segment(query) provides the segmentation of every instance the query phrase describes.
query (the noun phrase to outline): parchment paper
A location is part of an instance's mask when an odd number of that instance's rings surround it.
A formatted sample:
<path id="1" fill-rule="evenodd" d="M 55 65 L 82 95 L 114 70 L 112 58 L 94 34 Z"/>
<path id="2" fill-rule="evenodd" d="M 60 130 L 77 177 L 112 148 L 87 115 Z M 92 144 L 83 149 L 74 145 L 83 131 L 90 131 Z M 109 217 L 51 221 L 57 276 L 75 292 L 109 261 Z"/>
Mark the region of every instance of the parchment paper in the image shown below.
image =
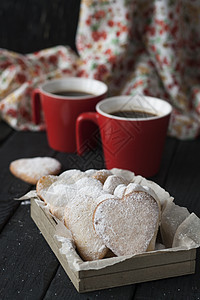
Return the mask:
<path id="1" fill-rule="evenodd" d="M 187 250 L 200 247 L 200 219 L 193 213 L 190 214 L 187 208 L 176 205 L 172 196 L 157 184 L 144 178 L 141 176 L 135 176 L 133 172 L 117 169 L 111 169 L 112 173 L 118 176 L 121 176 L 134 183 L 149 187 L 154 191 L 160 200 L 162 211 L 162 215 L 160 227 L 162 242 L 156 245 L 157 250 L 150 252 L 170 252 L 182 250 Z M 75 271 L 84 270 L 99 269 L 116 264 L 132 257 L 130 256 L 112 257 L 94 261 L 83 261 L 77 253 L 75 247 L 71 233 L 64 225 L 62 221 L 56 219 L 57 223 L 56 228 L 56 232 L 54 238 L 61 242 L 61 246 L 60 250 L 61 254 L 65 255 L 71 269 Z M 17 200 L 24 200 L 34 198 L 37 204 L 45 210 L 46 214 L 52 215 L 49 211 L 49 206 L 44 204 L 37 195 L 37 191 L 32 191 Z M 144 253 L 136 255 L 139 256 L 144 255 Z"/>

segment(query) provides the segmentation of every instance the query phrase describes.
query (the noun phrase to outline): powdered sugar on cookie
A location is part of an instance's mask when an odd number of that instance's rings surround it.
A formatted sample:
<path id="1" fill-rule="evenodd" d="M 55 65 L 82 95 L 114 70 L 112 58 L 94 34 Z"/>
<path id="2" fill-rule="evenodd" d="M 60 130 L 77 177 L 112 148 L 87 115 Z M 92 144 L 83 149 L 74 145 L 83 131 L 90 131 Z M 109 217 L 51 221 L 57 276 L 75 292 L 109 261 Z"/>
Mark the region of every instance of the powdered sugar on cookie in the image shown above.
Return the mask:
<path id="1" fill-rule="evenodd" d="M 36 184 L 39 179 L 44 175 L 56 175 L 60 172 L 61 168 L 61 165 L 59 161 L 53 158 L 49 157 L 36 157 L 34 158 L 25 158 L 16 160 L 11 163 L 9 168 L 10 168 L 11 173 L 17 177 L 31 184 Z"/>
<path id="2" fill-rule="evenodd" d="M 51 175 L 42 177 L 38 182 L 36 187 L 39 197 L 47 203 L 51 212 L 63 222 L 71 232 L 78 251 L 81 257 L 85 260 L 101 259 L 105 256 L 108 250 L 118 256 L 125 255 L 132 255 L 155 249 L 155 242 L 160 222 L 161 209 L 160 206 L 160 200 L 157 195 L 161 194 L 165 196 L 163 192 L 159 194 L 156 189 L 153 189 L 154 185 L 150 184 L 148 180 L 141 178 L 135 176 L 132 172 L 118 169 L 106 170 L 96 170 L 92 169 L 84 172 L 77 170 L 69 170 L 64 172 L 58 176 Z M 139 184 L 141 182 L 146 184 Z"/>
<path id="3" fill-rule="evenodd" d="M 111 176 L 108 176 L 104 183 L 103 188 L 104 191 L 109 193 L 112 194 L 113 194 L 116 187 L 120 184 L 128 184 L 128 181 L 123 178 L 119 176 L 113 175 L 109 175 Z"/>
<path id="4" fill-rule="evenodd" d="M 79 253 L 84 260 L 94 260 L 103 258 L 106 254 L 108 250 L 103 241 L 99 238 L 94 229 L 92 223 L 93 213 L 96 206 L 96 202 L 92 196 L 86 195 L 82 194 L 84 193 L 78 192 L 76 201 L 66 205 L 65 214 L 65 224 L 72 233 L 77 249 Z"/>
<path id="5" fill-rule="evenodd" d="M 147 251 L 152 240 L 157 233 L 159 224 L 160 212 L 157 202 L 152 196 L 145 192 L 132 192 L 121 199 L 117 198 L 104 200 L 96 207 L 93 218 L 94 227 L 96 232 L 108 248 L 112 250 L 117 256 L 124 255 L 133 255 Z M 154 247 L 155 245 L 155 239 L 154 241 Z"/>
<path id="6" fill-rule="evenodd" d="M 83 172 L 76 170 L 70 170 L 65 172 L 59 176 L 45 176 L 41 178 L 38 182 L 36 187 L 39 197 L 48 204 L 50 205 L 50 209 L 53 214 L 59 219 L 63 219 L 64 215 L 64 211 L 67 204 L 72 202 L 77 201 L 78 194 L 87 195 L 93 197 L 94 201 L 103 193 L 103 186 L 101 182 L 95 178 L 89 177 Z"/>

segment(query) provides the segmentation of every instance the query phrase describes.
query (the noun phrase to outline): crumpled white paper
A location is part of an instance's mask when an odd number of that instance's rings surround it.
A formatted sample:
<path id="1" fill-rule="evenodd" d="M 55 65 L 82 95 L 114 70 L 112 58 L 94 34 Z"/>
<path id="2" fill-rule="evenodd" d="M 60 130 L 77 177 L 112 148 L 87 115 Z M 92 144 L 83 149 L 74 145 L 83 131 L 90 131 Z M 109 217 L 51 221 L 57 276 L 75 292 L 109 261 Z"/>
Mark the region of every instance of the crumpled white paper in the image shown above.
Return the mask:
<path id="1" fill-rule="evenodd" d="M 160 200 L 162 211 L 162 215 L 160 229 L 162 240 L 162 244 L 156 244 L 156 251 L 146 252 L 136 256 L 149 255 L 153 252 L 171 252 L 183 250 L 187 250 L 197 248 L 200 246 L 200 219 L 193 213 L 190 214 L 187 208 L 178 206 L 174 202 L 174 198 L 166 191 L 154 182 L 146 179 L 141 176 L 136 176 L 128 171 L 117 169 L 112 169 L 111 172 L 115 175 L 120 176 L 127 179 L 131 182 L 151 188 Z M 50 215 L 57 221 L 55 237 L 61 244 L 60 253 L 66 256 L 66 258 L 70 267 L 73 271 L 99 269 L 119 263 L 132 257 L 132 256 L 111 257 L 99 260 L 86 262 L 82 260 L 76 251 L 71 232 L 66 227 L 63 222 L 57 219 L 50 213 L 48 203 L 46 206 L 44 203 L 38 196 L 36 191 L 31 191 L 17 200 L 24 200 L 33 198 L 40 207 L 45 210 L 45 213 Z"/>

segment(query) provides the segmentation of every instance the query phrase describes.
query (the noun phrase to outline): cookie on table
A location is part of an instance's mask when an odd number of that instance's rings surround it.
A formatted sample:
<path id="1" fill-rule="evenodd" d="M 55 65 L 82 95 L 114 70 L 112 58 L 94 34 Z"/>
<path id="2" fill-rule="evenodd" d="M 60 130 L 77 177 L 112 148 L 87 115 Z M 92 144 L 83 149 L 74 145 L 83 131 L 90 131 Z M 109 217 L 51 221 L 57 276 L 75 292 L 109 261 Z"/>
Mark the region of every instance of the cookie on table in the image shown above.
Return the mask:
<path id="1" fill-rule="evenodd" d="M 13 175 L 30 184 L 31 184 L 35 185 L 40 178 L 45 175 L 56 175 L 60 173 L 61 169 L 61 165 L 59 161 L 53 158 L 49 157 L 37 157 L 33 158 L 24 158 L 16 160 L 12 162 L 11 162 L 9 167 L 10 171 Z"/>

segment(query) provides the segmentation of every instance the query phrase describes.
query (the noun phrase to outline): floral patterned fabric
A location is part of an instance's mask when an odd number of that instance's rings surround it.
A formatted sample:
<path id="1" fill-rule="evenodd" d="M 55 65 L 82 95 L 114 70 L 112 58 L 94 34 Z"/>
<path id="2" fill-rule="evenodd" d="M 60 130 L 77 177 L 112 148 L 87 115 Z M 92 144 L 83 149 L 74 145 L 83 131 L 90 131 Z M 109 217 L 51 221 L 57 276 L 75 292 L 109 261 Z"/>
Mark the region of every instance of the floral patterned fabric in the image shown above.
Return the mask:
<path id="1" fill-rule="evenodd" d="M 173 110 L 169 128 L 169 135 L 182 139 L 191 139 L 199 136 L 200 124 L 200 10 L 200 1 L 194 0 L 82 0 L 76 42 L 79 56 L 66 46 L 58 46 L 31 54 L 23 55 L 3 49 L 0 50 L 0 116 L 14 128 L 20 130 L 39 130 L 44 129 L 44 124 L 34 125 L 31 120 L 31 93 L 33 89 L 45 80 L 66 76 L 74 76 L 94 78 L 103 81 L 109 85 L 109 96 L 124 94 L 131 95 L 140 94 L 158 97 L 166 100 L 172 104 Z"/>

